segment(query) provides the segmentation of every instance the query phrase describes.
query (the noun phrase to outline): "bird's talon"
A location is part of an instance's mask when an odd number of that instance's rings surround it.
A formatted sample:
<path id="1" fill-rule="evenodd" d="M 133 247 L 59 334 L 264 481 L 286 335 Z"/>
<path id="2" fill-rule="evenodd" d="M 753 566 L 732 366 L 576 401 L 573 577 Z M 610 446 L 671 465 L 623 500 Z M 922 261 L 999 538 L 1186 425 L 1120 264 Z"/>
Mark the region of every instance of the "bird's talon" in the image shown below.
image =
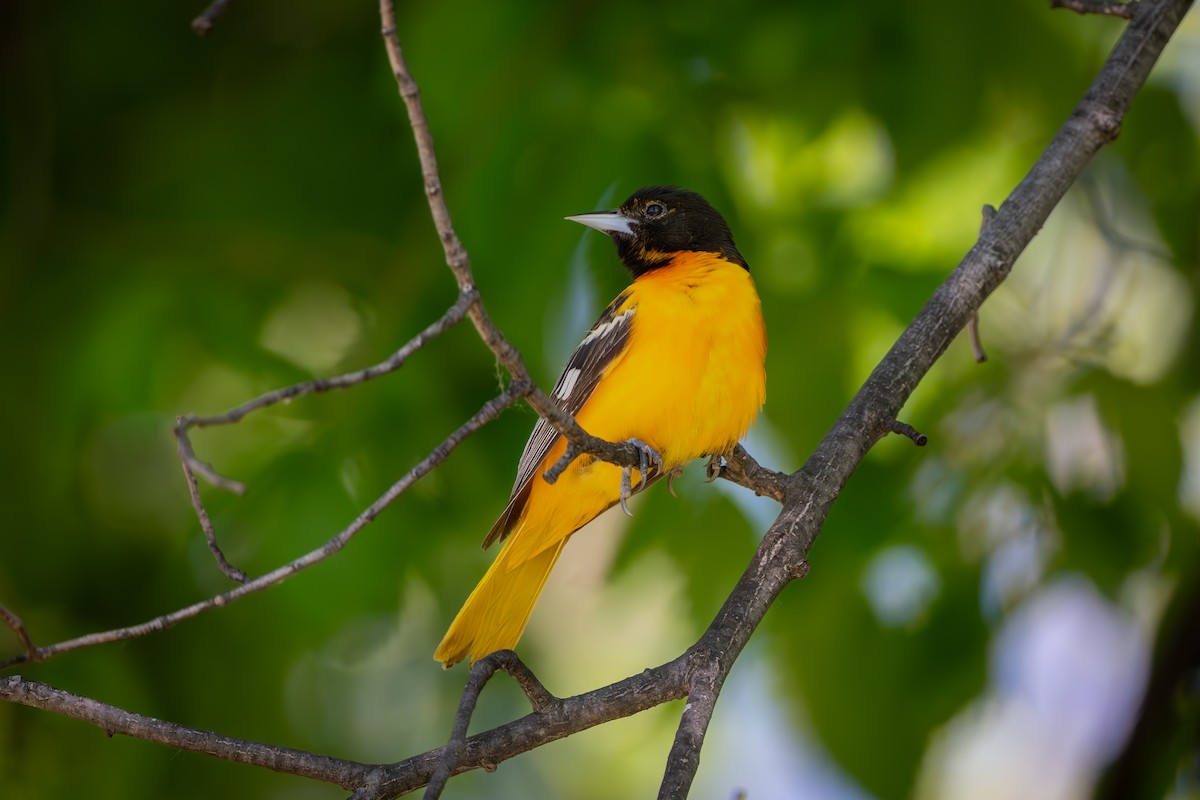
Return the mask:
<path id="1" fill-rule="evenodd" d="M 635 438 L 631 438 L 624 441 L 635 446 L 639 452 L 639 462 L 640 480 L 639 487 L 644 486 L 652 468 L 656 472 L 660 472 L 663 467 L 663 459 L 661 453 L 652 446 L 641 440 Z"/>
<path id="2" fill-rule="evenodd" d="M 722 473 L 727 463 L 723 455 L 713 453 L 710 457 L 706 465 L 706 483 L 710 483 L 716 480 Z"/>
<path id="3" fill-rule="evenodd" d="M 633 516 L 627 505 L 627 499 L 632 495 L 631 472 L 631 467 L 622 467 L 619 501 L 623 512 L 628 516 Z"/>
<path id="4" fill-rule="evenodd" d="M 645 488 L 651 467 L 657 472 L 663 469 L 663 460 L 661 454 L 650 445 L 636 438 L 630 438 L 625 441 L 635 446 L 639 452 L 639 481 L 638 490 Z M 632 516 L 627 504 L 627 500 L 634 492 L 632 484 L 632 467 L 624 466 L 622 472 L 619 501 L 622 509 L 627 515 Z"/>
<path id="5" fill-rule="evenodd" d="M 678 498 L 678 496 L 673 488 L 673 480 L 682 475 L 682 467 L 677 466 L 668 473 L 668 490 L 672 497 Z"/>

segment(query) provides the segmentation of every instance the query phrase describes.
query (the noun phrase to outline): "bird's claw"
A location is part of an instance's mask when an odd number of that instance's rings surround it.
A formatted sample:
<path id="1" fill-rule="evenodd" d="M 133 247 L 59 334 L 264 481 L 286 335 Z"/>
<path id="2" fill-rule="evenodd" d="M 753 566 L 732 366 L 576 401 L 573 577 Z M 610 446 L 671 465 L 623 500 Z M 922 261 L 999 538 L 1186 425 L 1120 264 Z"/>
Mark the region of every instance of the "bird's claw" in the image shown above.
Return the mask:
<path id="1" fill-rule="evenodd" d="M 660 452 L 645 442 L 635 438 L 631 438 L 624 441 L 635 446 L 639 452 L 639 472 L 640 478 L 639 489 L 645 486 L 651 467 L 656 472 L 661 472 L 663 465 L 663 460 Z M 633 493 L 632 480 L 632 467 L 622 467 L 619 503 L 625 514 L 632 517 L 632 512 L 628 509 L 627 501 Z"/>
<path id="2" fill-rule="evenodd" d="M 668 473 L 668 490 L 672 496 L 678 498 L 678 496 L 673 488 L 673 480 L 682 475 L 683 471 L 682 467 L 677 466 Z"/>
<path id="3" fill-rule="evenodd" d="M 726 460 L 723 455 L 714 453 L 710 457 L 705 467 L 706 473 L 706 483 L 710 483 L 720 476 L 726 464 Z"/>

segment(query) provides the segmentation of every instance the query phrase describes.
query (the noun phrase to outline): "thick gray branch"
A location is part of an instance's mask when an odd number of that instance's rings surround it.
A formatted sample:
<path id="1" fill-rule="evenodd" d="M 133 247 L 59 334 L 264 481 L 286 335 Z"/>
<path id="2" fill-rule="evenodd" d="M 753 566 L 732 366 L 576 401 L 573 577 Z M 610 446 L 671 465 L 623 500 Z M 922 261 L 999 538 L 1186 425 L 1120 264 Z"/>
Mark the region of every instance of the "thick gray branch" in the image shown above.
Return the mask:
<path id="1" fill-rule="evenodd" d="M 874 371 L 801 470 L 791 477 L 783 510 L 767 534 L 744 575 L 695 649 L 720 666 L 722 680 L 779 591 L 804 569 L 807 555 L 840 491 L 867 452 L 888 428 L 925 374 L 999 284 L 1095 153 L 1115 138 L 1132 101 L 1191 4 L 1190 0 L 1145 0 L 1137 5 L 1134 18 L 1090 88 L 1041 156 L 982 231 L 979 240 L 940 287 Z M 683 717 L 659 795 L 661 799 L 686 797 L 699 762 L 695 720 Z M 706 691 L 713 679 L 706 670 L 697 670 L 688 690 Z"/>
<path id="2" fill-rule="evenodd" d="M 171 747 L 214 756 L 225 760 L 252 765 L 332 783 L 350 789 L 362 783 L 370 768 L 361 764 L 275 745 L 267 745 L 191 728 L 130 712 L 107 704 L 17 676 L 0 677 L 0 699 L 50 711 L 96 725 L 108 736 L 119 734 L 159 743 Z"/>

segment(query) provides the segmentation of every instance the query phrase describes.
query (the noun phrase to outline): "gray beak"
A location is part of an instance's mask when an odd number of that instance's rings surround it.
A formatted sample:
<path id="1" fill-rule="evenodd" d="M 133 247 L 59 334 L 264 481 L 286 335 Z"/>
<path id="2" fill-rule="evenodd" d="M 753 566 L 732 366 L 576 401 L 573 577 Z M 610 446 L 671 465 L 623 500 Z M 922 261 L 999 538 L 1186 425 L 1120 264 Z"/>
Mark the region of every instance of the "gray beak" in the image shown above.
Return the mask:
<path id="1" fill-rule="evenodd" d="M 615 234 L 634 235 L 633 227 L 634 221 L 618 212 L 598 212 L 565 217 L 565 219 L 570 220 L 609 234 Z"/>

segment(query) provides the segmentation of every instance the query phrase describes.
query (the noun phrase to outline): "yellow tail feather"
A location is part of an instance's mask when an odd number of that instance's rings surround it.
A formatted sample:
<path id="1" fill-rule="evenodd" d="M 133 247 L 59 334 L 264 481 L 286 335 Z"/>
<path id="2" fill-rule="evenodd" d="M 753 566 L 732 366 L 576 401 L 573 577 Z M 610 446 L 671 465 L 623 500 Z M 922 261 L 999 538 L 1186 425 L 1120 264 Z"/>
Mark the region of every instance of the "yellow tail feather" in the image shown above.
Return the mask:
<path id="1" fill-rule="evenodd" d="M 522 563 L 509 567 L 510 538 L 485 575 L 464 604 L 435 652 L 434 658 L 448 668 L 467 657 L 472 663 L 495 651 L 514 648 L 524 630 L 543 587 L 566 542 L 565 538 Z"/>

